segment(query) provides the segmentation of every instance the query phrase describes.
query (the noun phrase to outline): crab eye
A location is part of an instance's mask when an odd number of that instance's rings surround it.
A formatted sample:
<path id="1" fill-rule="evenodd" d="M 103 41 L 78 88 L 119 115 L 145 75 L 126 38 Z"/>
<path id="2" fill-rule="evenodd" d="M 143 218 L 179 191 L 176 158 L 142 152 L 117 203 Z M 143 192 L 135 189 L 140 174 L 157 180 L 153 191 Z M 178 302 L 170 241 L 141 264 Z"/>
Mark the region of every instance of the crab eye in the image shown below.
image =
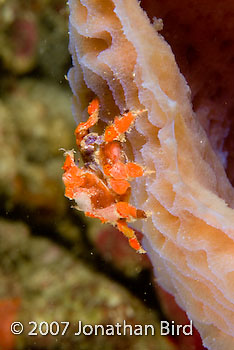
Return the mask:
<path id="1" fill-rule="evenodd" d="M 99 134 L 92 133 L 87 135 L 86 135 L 83 140 L 84 140 L 85 145 L 92 145 L 96 144 L 97 145 L 101 145 L 104 141 L 103 142 L 103 137 L 98 135 Z"/>
<path id="2" fill-rule="evenodd" d="M 85 138 L 85 144 L 88 145 L 92 145 L 97 139 L 97 135 L 93 134 L 88 134 Z"/>

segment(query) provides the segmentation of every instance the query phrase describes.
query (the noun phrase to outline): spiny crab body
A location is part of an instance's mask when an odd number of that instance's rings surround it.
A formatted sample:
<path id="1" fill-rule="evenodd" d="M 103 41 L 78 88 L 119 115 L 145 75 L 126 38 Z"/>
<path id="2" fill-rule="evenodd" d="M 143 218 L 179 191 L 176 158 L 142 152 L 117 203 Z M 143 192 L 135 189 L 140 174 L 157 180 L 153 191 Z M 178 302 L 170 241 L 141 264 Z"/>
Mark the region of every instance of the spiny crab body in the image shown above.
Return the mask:
<path id="1" fill-rule="evenodd" d="M 83 211 L 86 216 L 98 218 L 104 223 L 110 223 L 115 226 L 128 238 L 130 246 L 135 249 L 138 253 L 145 253 L 137 239 L 133 229 L 128 227 L 127 223 L 139 219 L 147 217 L 146 213 L 129 204 L 129 199 L 131 190 L 130 181 L 134 178 L 142 176 L 144 173 L 142 166 L 132 162 L 127 162 L 127 157 L 123 150 L 122 144 L 125 140 L 125 133 L 129 130 L 138 114 L 143 111 L 130 112 L 126 112 L 123 116 L 115 118 L 113 123 L 105 128 L 104 134 L 90 133 L 88 130 L 98 122 L 99 104 L 99 100 L 95 99 L 90 103 L 88 109 L 89 117 L 87 121 L 79 124 L 75 131 L 77 145 L 84 162 L 84 166 L 80 168 L 76 165 L 73 150 L 64 152 L 66 157 L 63 167 L 64 170 L 63 179 L 65 186 L 65 196 L 77 203 L 76 209 Z"/>

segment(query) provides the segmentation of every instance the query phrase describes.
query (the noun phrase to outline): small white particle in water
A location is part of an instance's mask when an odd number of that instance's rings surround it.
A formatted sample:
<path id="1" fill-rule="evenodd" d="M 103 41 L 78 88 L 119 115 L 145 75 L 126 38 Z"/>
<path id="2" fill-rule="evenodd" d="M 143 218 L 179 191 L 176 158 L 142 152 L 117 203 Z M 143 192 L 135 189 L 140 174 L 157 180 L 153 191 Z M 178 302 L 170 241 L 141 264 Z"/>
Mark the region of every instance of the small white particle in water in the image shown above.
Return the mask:
<path id="1" fill-rule="evenodd" d="M 108 299 L 108 305 L 109 307 L 113 307 L 113 308 L 118 306 L 120 304 L 120 300 L 118 296 L 116 295 L 112 295 L 110 299 L 109 301 Z"/>
<path id="2" fill-rule="evenodd" d="M 135 314 L 134 310 L 130 307 L 129 306 L 126 310 L 126 315 L 129 317 L 134 317 L 135 315 Z"/>

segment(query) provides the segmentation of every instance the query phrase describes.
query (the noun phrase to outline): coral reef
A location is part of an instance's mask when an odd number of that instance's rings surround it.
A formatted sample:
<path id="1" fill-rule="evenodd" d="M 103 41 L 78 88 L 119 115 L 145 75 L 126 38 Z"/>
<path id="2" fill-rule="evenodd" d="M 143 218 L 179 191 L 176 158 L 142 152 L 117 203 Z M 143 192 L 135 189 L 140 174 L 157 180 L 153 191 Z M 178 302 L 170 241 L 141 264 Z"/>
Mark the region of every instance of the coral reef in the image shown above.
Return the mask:
<path id="1" fill-rule="evenodd" d="M 0 2 L 0 42 L 1 46 L 0 59 L 0 65 L 8 71 L 8 75 L 21 75 L 26 74 L 35 70 L 40 71 L 47 77 L 51 77 L 60 81 L 64 81 L 64 75 L 69 66 L 69 55 L 67 51 L 68 39 L 67 27 L 68 9 L 63 0 L 52 0 L 38 1 L 24 0 L 20 1 L 10 0 Z"/>
<path id="2" fill-rule="evenodd" d="M 82 1 L 70 0 L 70 48 L 73 59 L 73 67 L 68 74 L 74 97 L 74 114 L 81 120 L 85 119 L 83 113 L 93 95 L 97 95 L 101 104 L 100 114 L 104 123 L 111 121 L 115 115 L 127 109 L 131 110 L 143 108 L 147 109 L 148 117 L 137 118 L 135 130 L 129 135 L 127 151 L 130 158 L 152 171 L 151 175 L 135 181 L 132 203 L 153 215 L 146 222 L 138 226 L 144 234 L 144 247 L 149 253 L 158 283 L 174 295 L 179 305 L 185 310 L 201 334 L 205 346 L 213 350 L 225 349 L 230 350 L 234 348 L 234 296 L 233 292 L 234 254 L 234 190 L 229 181 L 222 164 L 212 147 L 204 130 L 196 118 L 192 108 L 190 90 L 176 64 L 174 56 L 169 46 L 155 28 L 135 0 Z"/>
<path id="3" fill-rule="evenodd" d="M 1 195 L 7 198 L 8 208 L 16 205 L 27 206 L 30 202 L 30 210 L 36 209 L 51 212 L 58 213 L 63 211 L 65 203 L 61 191 L 62 187 L 60 181 L 62 152 L 59 149 L 61 140 L 66 147 L 72 148 L 73 144 L 70 138 L 70 133 L 74 124 L 69 107 L 70 97 L 68 93 L 63 93 L 61 89 L 46 79 L 36 83 L 33 79 L 22 79 L 0 102 L 0 121 L 2 126 L 1 130 L 0 153 L 1 165 L 0 167 Z"/>
<path id="4" fill-rule="evenodd" d="M 25 326 L 25 332 L 17 337 L 13 337 L 14 343 L 14 349 L 84 349 L 121 349 L 126 348 L 135 350 L 142 348 L 164 350 L 176 350 L 175 346 L 165 337 L 160 337 L 159 332 L 154 336 L 141 336 L 137 337 L 131 336 L 72 336 L 77 330 L 77 321 L 81 320 L 85 324 L 122 324 L 124 319 L 129 324 L 153 324 L 156 330 L 160 327 L 154 312 L 149 311 L 142 303 L 131 295 L 127 290 L 86 266 L 83 262 L 64 249 L 44 238 L 32 236 L 28 227 L 21 222 L 11 222 L 0 219 L 0 254 L 1 258 L 0 275 L 1 282 L 0 289 L 0 299 L 7 297 L 9 302 L 5 304 L 5 311 L 8 306 L 8 314 L 0 314 L 0 335 L 4 334 L 6 339 L 6 330 L 3 334 L 4 325 L 9 318 L 22 322 Z M 32 320 L 36 322 L 69 321 L 70 325 L 68 332 L 63 336 L 28 336 L 27 332 L 32 328 L 27 323 Z M 4 350 L 13 343 L 8 329 Z M 1 336 L 0 341 L 0 347 L 4 344 Z M 17 305 L 13 305 L 13 300 L 18 300 Z M 0 311 L 4 310 L 2 306 L 0 301 Z"/>

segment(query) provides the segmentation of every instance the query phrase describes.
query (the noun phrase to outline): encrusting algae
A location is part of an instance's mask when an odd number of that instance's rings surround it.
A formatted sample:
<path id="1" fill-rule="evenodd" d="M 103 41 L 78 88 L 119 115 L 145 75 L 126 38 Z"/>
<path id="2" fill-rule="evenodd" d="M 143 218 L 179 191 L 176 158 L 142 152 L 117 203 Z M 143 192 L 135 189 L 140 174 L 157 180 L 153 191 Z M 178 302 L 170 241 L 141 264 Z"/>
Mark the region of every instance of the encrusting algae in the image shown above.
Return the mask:
<path id="1" fill-rule="evenodd" d="M 68 77 L 74 94 L 73 112 L 80 122 L 84 118 L 87 105 L 95 95 L 100 102 L 100 118 L 104 123 L 113 122 L 114 117 L 127 111 L 147 110 L 136 119 L 131 131 L 127 136 L 126 151 L 135 163 L 151 172 L 146 176 L 141 176 L 131 182 L 132 192 L 131 202 L 145 213 L 152 212 L 146 220 L 137 220 L 137 226 L 144 234 L 143 247 L 150 256 L 158 283 L 166 290 L 175 296 L 177 303 L 183 308 L 198 330 L 206 347 L 211 350 L 232 350 L 234 346 L 234 203 L 234 190 L 227 177 L 222 164 L 213 150 L 205 132 L 196 119 L 191 104 L 190 90 L 184 78 L 180 73 L 170 47 L 152 25 L 136 0 L 82 0 L 70 0 L 70 50 L 74 61 Z"/>

